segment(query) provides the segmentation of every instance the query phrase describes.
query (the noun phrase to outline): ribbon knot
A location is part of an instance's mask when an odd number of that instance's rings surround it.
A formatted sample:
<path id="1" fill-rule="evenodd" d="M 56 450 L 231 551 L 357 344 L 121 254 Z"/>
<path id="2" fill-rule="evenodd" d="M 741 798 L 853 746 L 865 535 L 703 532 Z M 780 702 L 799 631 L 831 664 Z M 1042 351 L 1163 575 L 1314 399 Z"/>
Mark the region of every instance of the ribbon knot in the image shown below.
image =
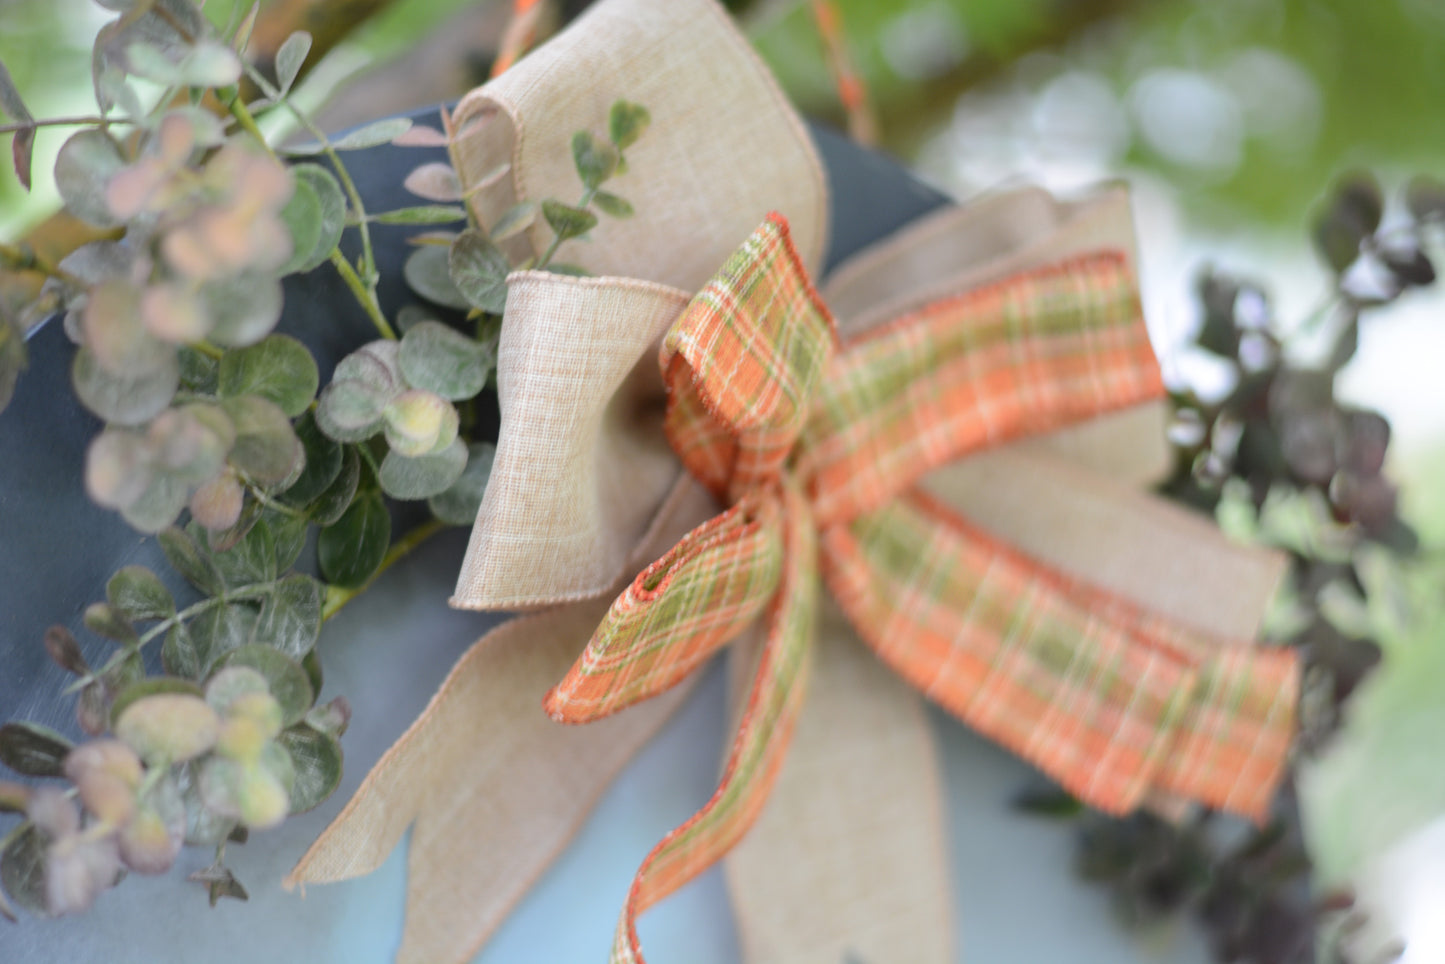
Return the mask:
<path id="1" fill-rule="evenodd" d="M 929 471 L 979 449 L 1140 403 L 1163 392 L 1126 258 L 1108 251 L 1019 274 L 989 287 L 945 297 L 844 344 L 789 240 L 786 220 L 772 214 L 686 307 L 664 338 L 660 362 L 668 394 L 665 430 L 684 466 L 727 507 L 641 572 L 614 602 L 573 668 L 543 701 L 554 720 L 581 724 L 613 713 L 675 685 L 718 649 L 760 625 L 764 641 L 720 787 L 700 812 L 657 845 L 638 871 L 614 942 L 613 961 L 641 961 L 634 918 L 726 854 L 756 819 L 780 766 L 804 695 L 822 581 L 863 641 L 906 681 L 974 728 L 1034 763 L 1078 797 L 1103 811 L 1127 813 L 1149 797 L 1190 799 L 1258 817 L 1267 806 L 1291 730 L 1294 662 L 1288 653 L 1217 641 L 1039 564 L 971 527 L 917 486 Z"/>

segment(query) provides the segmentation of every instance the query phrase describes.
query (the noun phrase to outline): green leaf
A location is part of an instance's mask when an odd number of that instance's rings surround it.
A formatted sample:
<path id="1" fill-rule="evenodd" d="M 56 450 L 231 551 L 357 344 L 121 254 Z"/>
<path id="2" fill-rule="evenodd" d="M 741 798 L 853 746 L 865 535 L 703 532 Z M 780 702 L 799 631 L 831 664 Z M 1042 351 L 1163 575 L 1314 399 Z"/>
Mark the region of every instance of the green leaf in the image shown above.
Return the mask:
<path id="1" fill-rule="evenodd" d="M 309 529 L 309 519 L 305 516 L 281 512 L 273 508 L 266 508 L 263 513 L 261 520 L 271 531 L 274 545 L 277 571 L 283 573 L 291 569 L 304 549 Z"/>
<path id="2" fill-rule="evenodd" d="M 301 665 L 306 672 L 314 693 L 320 694 L 323 683 L 323 667 L 317 650 L 313 648 L 305 654 L 301 661 Z"/>
<path id="3" fill-rule="evenodd" d="M 156 475 L 150 481 L 145 490 L 137 500 L 121 508 L 120 513 L 127 523 L 140 532 L 148 534 L 157 533 L 174 522 L 187 502 L 187 485 L 175 475 Z"/>
<path id="4" fill-rule="evenodd" d="M 215 393 L 218 377 L 219 365 L 216 360 L 188 346 L 180 346 L 178 352 L 181 386 L 192 393 L 210 395 Z"/>
<path id="5" fill-rule="evenodd" d="M 255 501 L 244 502 L 234 522 L 225 528 L 214 530 L 207 528 L 205 542 L 214 553 L 225 553 L 247 536 L 253 527 L 260 519 L 262 507 Z M 204 528 L 205 524 L 195 511 L 194 505 L 192 511 L 193 520 Z M 244 491 L 239 494 L 244 500 Z"/>
<path id="6" fill-rule="evenodd" d="M 520 233 L 534 223 L 540 210 L 540 205 L 535 201 L 524 201 L 514 206 L 504 213 L 491 228 L 490 237 L 496 242 L 503 241 Z"/>
<path id="7" fill-rule="evenodd" d="M 595 190 L 615 172 L 618 161 L 618 152 L 613 146 L 597 142 L 588 131 L 577 131 L 573 136 L 571 144 L 574 163 L 579 176 L 585 188 Z"/>
<path id="8" fill-rule="evenodd" d="M 7 68 L 0 61 L 0 111 L 11 120 L 17 123 L 24 123 L 32 121 L 33 117 L 26 106 Z"/>
<path id="9" fill-rule="evenodd" d="M 178 623 L 167 632 L 161 651 L 162 664 L 167 674 L 193 679 L 199 678 L 203 667 L 200 653 L 193 636 L 186 625 Z"/>
<path id="10" fill-rule="evenodd" d="M 132 74 L 170 86 L 213 88 L 225 87 L 237 83 L 243 66 L 233 50 L 215 41 L 204 40 L 197 43 L 177 60 L 173 60 L 158 48 L 143 43 L 133 43 L 126 48 L 126 56 Z"/>
<path id="11" fill-rule="evenodd" d="M 357 379 L 334 381 L 323 390 L 319 398 L 315 416 L 317 427 L 325 436 L 337 442 L 362 442 L 380 431 L 382 416 L 392 394 Z"/>
<path id="12" fill-rule="evenodd" d="M 636 142 L 651 122 L 650 112 L 643 106 L 618 99 L 610 108 L 608 121 L 609 137 L 618 150 L 625 150 Z"/>
<path id="13" fill-rule="evenodd" d="M 27 191 L 31 185 L 31 165 L 36 127 L 32 125 L 15 131 L 12 151 L 14 167 L 19 181 Z M 33 120 L 4 64 L 0 62 L 0 109 L 14 121 L 23 124 Z"/>
<path id="14" fill-rule="evenodd" d="M 267 335 L 279 320 L 282 308 L 283 296 L 280 284 L 274 277 L 250 274 L 230 279 L 209 282 L 200 289 L 208 316 L 212 319 L 211 340 L 225 347 L 237 347 L 253 344 Z"/>
<path id="15" fill-rule="evenodd" d="M 459 310 L 466 310 L 471 306 L 452 280 L 449 265 L 449 250 L 439 246 L 427 245 L 419 248 L 408 257 L 403 267 L 403 275 L 409 287 L 420 296 L 438 305 Z"/>
<path id="16" fill-rule="evenodd" d="M 298 30 L 287 37 L 275 54 L 276 87 L 282 96 L 288 92 L 296 79 L 312 46 L 312 35 L 303 30 Z"/>
<path id="17" fill-rule="evenodd" d="M 340 186 L 331 171 L 317 164 L 305 163 L 293 166 L 294 193 L 280 215 L 293 240 L 292 257 L 278 270 L 281 275 L 309 272 L 327 260 L 339 243 L 346 221 L 346 202 Z"/>
<path id="18" fill-rule="evenodd" d="M 296 417 L 306 411 L 318 388 L 319 376 L 315 361 L 310 351 L 292 336 L 273 334 L 254 345 L 225 352 L 220 362 L 218 389 L 223 399 L 245 395 L 254 395 L 274 402 L 288 417 Z"/>
<path id="19" fill-rule="evenodd" d="M 147 374 L 131 375 L 117 375 L 108 372 L 83 345 L 75 354 L 71 371 L 73 384 L 78 398 L 86 408 L 106 421 L 121 425 L 133 426 L 145 423 L 163 410 L 174 396 L 179 383 L 179 367 L 173 353 L 170 360 Z"/>
<path id="20" fill-rule="evenodd" d="M 318 581 L 307 575 L 294 574 L 281 579 L 275 590 L 264 599 L 260 615 L 254 630 L 256 641 L 298 660 L 313 649 L 318 639 L 321 626 L 324 588 Z"/>
<path id="21" fill-rule="evenodd" d="M 290 756 L 295 773 L 295 779 L 290 792 L 291 814 L 306 813 L 328 799 L 339 785 L 343 767 L 343 753 L 339 742 L 335 737 L 302 724 L 285 731 L 276 740 Z"/>
<path id="22" fill-rule="evenodd" d="M 542 214 L 559 238 L 565 241 L 579 236 L 597 226 L 598 220 L 595 214 L 588 210 L 567 205 L 552 199 L 542 201 Z"/>
<path id="23" fill-rule="evenodd" d="M 356 493 L 360 479 L 360 458 L 355 448 L 351 446 L 344 446 L 341 469 L 336 478 L 323 494 L 313 502 L 309 509 L 312 520 L 321 526 L 328 526 L 337 522 L 350 505 Z"/>
<path id="24" fill-rule="evenodd" d="M 419 500 L 438 495 L 454 484 L 461 475 L 466 465 L 467 449 L 460 439 L 456 439 L 440 453 L 411 458 L 405 457 L 394 451 L 388 453 L 380 468 L 379 479 L 383 491 L 394 498 L 405 500 Z"/>
<path id="25" fill-rule="evenodd" d="M 360 496 L 335 523 L 321 530 L 317 545 L 320 568 L 329 583 L 344 587 L 358 587 L 365 583 L 379 567 L 389 547 L 391 534 L 391 520 L 383 500 L 378 493 L 372 492 Z"/>
<path id="26" fill-rule="evenodd" d="M 33 824 L 24 826 L 8 843 L 0 854 L 0 884 L 16 904 L 38 917 L 51 917 L 45 895 L 45 860 L 48 847 L 44 835 Z"/>
<path id="27" fill-rule="evenodd" d="M 444 523 L 459 526 L 471 526 L 475 522 L 490 474 L 495 454 L 495 446 L 489 442 L 471 443 L 468 448 L 467 461 L 464 471 L 448 489 L 430 498 L 427 502 L 433 515 Z"/>
<path id="28" fill-rule="evenodd" d="M 338 151 L 357 150 L 386 144 L 405 133 L 412 126 L 412 122 L 405 118 L 390 118 L 366 125 L 330 142 L 333 149 Z M 281 153 L 297 156 L 307 156 L 321 154 L 326 149 L 319 141 L 299 145 L 280 148 Z"/>
<path id="29" fill-rule="evenodd" d="M 593 202 L 599 210 L 612 217 L 620 219 L 630 218 L 634 216 L 635 210 L 632 204 L 620 196 L 604 191 L 598 191 L 593 198 Z"/>
<path id="30" fill-rule="evenodd" d="M 266 679 L 269 692 L 281 707 L 285 726 L 292 726 L 301 720 L 314 703 L 314 694 L 305 670 L 294 659 L 269 645 L 258 643 L 242 647 L 226 655 L 218 665 L 218 669 L 241 666 L 255 670 Z"/>
<path id="31" fill-rule="evenodd" d="M 12 163 L 18 182 L 28 192 L 32 185 L 32 172 L 34 147 L 37 130 L 36 126 L 28 126 L 15 131 L 12 138 Z"/>
<path id="32" fill-rule="evenodd" d="M 546 270 L 554 274 L 578 277 L 590 277 L 593 275 L 588 270 L 576 264 L 568 263 L 555 262 L 548 265 Z"/>
<path id="33" fill-rule="evenodd" d="M 176 527 L 170 527 L 158 533 L 157 540 L 170 565 L 190 583 L 207 595 L 220 595 L 226 588 L 223 578 L 208 550 L 203 550 L 190 534 Z"/>
<path id="34" fill-rule="evenodd" d="M 50 728 L 34 723 L 17 721 L 7 723 L 0 727 L 0 763 L 21 775 L 40 777 L 54 777 L 63 775 L 63 760 L 73 745 L 68 739 Z"/>
<path id="35" fill-rule="evenodd" d="M 87 629 L 103 637 L 123 643 L 131 643 L 138 639 L 136 630 L 124 613 L 117 607 L 107 602 L 97 602 L 88 606 L 83 613 L 82 620 Z"/>
<path id="36" fill-rule="evenodd" d="M 451 246 L 449 254 L 449 269 L 451 280 L 470 306 L 494 314 L 500 314 L 504 311 L 506 299 L 506 278 L 510 268 L 506 257 L 481 231 L 469 230 L 459 235 Z"/>
<path id="37" fill-rule="evenodd" d="M 110 718 L 113 725 L 130 705 L 145 697 L 162 693 L 183 694 L 203 699 L 204 693 L 200 686 L 193 681 L 175 676 L 146 677 L 121 689 L 110 708 Z"/>
<path id="38" fill-rule="evenodd" d="M 126 164 L 119 149 L 107 134 L 98 129 L 83 129 L 70 137 L 61 148 L 56 159 L 54 171 L 56 187 L 67 209 L 82 220 L 99 227 L 108 227 L 118 223 L 106 202 L 106 188 L 109 181 Z"/>
<path id="39" fill-rule="evenodd" d="M 454 205 L 430 205 L 398 209 L 375 215 L 373 219 L 381 224 L 436 224 L 453 222 L 465 219 L 466 213 L 464 208 Z"/>
<path id="40" fill-rule="evenodd" d="M 107 583 L 106 594 L 111 604 L 131 619 L 163 619 L 175 613 L 175 604 L 172 595 L 154 572 L 144 566 L 132 565 L 118 570 Z"/>
<path id="41" fill-rule="evenodd" d="M 310 728 L 339 739 L 344 733 L 349 724 L 351 713 L 350 705 L 346 698 L 338 696 L 326 704 L 316 706 L 306 714 L 305 722 Z"/>
<path id="42" fill-rule="evenodd" d="M 52 625 L 46 629 L 43 639 L 45 650 L 55 664 L 70 673 L 80 676 L 90 672 L 89 666 L 73 633 L 63 625 Z"/>
<path id="43" fill-rule="evenodd" d="M 199 668 L 198 675 L 207 674 L 216 661 L 228 653 L 250 643 L 259 614 L 254 606 L 243 603 L 225 603 L 207 610 L 189 623 L 189 630 Z"/>
<path id="44" fill-rule="evenodd" d="M 204 754 L 215 745 L 222 724 L 218 714 L 203 698 L 188 690 L 183 692 L 167 691 L 145 694 L 129 704 L 122 713 L 114 714 L 114 733 L 152 765 L 186 761 Z"/>
<path id="45" fill-rule="evenodd" d="M 192 522 L 186 529 L 195 541 L 211 550 L 213 560 L 227 586 L 235 588 L 275 579 L 277 574 L 274 543 L 269 527 L 258 519 L 240 540 L 224 551 L 217 550 L 212 535 Z"/>
<path id="46" fill-rule="evenodd" d="M 284 491 L 283 498 L 287 503 L 296 506 L 306 506 L 316 499 L 334 482 L 342 468 L 342 446 L 323 433 L 317 425 L 313 413 L 307 412 L 294 424 L 294 430 L 304 449 L 305 466 L 295 482 Z"/>
<path id="47" fill-rule="evenodd" d="M 271 401 L 252 395 L 223 399 L 222 408 L 231 417 L 236 429 L 236 439 L 229 458 L 231 464 L 263 485 L 278 485 L 290 479 L 304 467 L 304 450 L 285 413 Z"/>
<path id="48" fill-rule="evenodd" d="M 493 346 L 485 345 L 439 322 L 427 320 L 416 323 L 401 339 L 398 360 L 403 376 L 410 387 L 426 390 L 452 401 L 472 398 L 484 388 L 495 360 Z"/>

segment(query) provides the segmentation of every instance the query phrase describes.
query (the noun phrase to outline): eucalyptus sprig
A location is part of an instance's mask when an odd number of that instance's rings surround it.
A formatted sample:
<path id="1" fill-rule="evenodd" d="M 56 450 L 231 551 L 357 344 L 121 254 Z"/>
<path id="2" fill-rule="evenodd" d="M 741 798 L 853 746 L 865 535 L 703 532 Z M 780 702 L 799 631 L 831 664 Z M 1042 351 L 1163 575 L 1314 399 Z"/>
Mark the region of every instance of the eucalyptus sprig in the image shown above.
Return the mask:
<path id="1" fill-rule="evenodd" d="M 0 99 L 17 171 L 27 184 L 35 137 L 53 127 L 76 128 L 60 149 L 54 176 L 67 210 L 107 234 L 53 263 L 23 245 L 0 245 L 0 271 L 40 273 L 46 279 L 36 299 L 0 321 L 0 410 L 25 367 L 25 331 L 53 313 L 77 347 L 71 373 L 77 399 L 106 424 L 89 446 L 83 472 L 89 496 L 156 541 L 190 593 L 180 602 L 157 573 L 135 565 L 118 570 L 80 622 L 100 643 L 81 643 L 69 627 L 52 626 L 43 641 L 50 658 L 70 674 L 82 744 L 29 721 L 0 725 L 0 761 L 24 782 L 0 781 L 0 811 L 21 817 L 0 839 L 0 914 L 15 915 L 7 899 L 41 917 L 80 912 L 128 871 L 161 874 L 186 844 L 215 847 L 212 866 L 192 876 L 215 900 L 247 894 L 225 863 L 226 847 L 326 800 L 341 780 L 341 737 L 351 713 L 343 697 L 318 706 L 323 676 L 316 648 L 322 624 L 439 528 L 473 522 L 490 472 L 493 446 L 474 435 L 473 405 L 492 379 L 510 264 L 496 242 L 526 227 L 524 210 L 489 233 L 479 223 L 456 174 L 456 144 L 476 127 L 456 128 L 444 110 L 441 131 L 393 118 L 330 138 L 290 98 L 312 40 L 299 31 L 278 48 L 271 77 L 245 58 L 256 7 L 226 30 L 214 27 L 191 0 L 96 1 L 118 15 L 97 34 L 93 59 L 97 116 L 35 119 L 0 64 Z M 325 386 L 310 349 L 274 329 L 282 314 L 282 277 L 334 269 L 380 336 L 342 360 Z M 579 132 L 572 147 L 584 193 L 576 206 L 545 199 L 536 205 L 556 234 L 543 256 L 516 266 L 579 271 L 550 263 L 562 241 L 584 236 L 602 213 L 626 217 L 632 206 L 601 189 L 648 123 L 645 109 L 619 100 L 609 118 L 610 145 Z M 380 309 L 372 224 L 437 225 L 466 222 L 460 232 L 422 238 L 404 273 L 423 299 L 473 315 L 474 333 L 461 332 L 429 308 L 405 308 L 393 324 Z M 405 182 L 430 204 L 370 212 L 345 165 L 346 152 L 387 143 L 448 147 L 453 164 L 421 165 Z M 286 110 L 314 140 L 285 147 L 267 143 L 257 118 Z M 427 502 L 432 520 L 394 537 L 388 499 Z M 314 531 L 317 572 L 296 568 Z M 146 648 L 158 648 L 162 675 L 147 675 Z M 341 248 L 346 232 L 356 232 L 360 254 L 353 260 Z M 262 96 L 242 101 L 243 78 Z"/>

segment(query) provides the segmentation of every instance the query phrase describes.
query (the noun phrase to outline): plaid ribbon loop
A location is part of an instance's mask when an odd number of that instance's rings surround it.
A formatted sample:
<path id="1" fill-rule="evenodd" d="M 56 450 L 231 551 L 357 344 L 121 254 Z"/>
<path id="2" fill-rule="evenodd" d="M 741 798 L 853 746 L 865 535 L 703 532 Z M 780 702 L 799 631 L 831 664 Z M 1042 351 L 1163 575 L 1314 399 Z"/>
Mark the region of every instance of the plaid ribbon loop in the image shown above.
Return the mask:
<path id="1" fill-rule="evenodd" d="M 572 670 L 546 697 L 547 712 L 562 722 L 587 722 L 664 691 L 725 645 L 759 626 L 764 634 L 751 688 L 718 791 L 702 810 L 649 853 L 634 881 L 612 951 L 615 962 L 642 962 L 635 917 L 721 858 L 751 826 L 776 778 L 801 704 L 813 642 L 818 586 L 825 583 L 861 639 L 903 678 L 973 728 L 1029 760 L 1089 805 L 1121 814 L 1150 799 L 1184 798 L 1258 817 L 1266 811 L 1289 747 L 1299 670 L 1292 653 L 1207 637 L 1038 563 L 972 527 L 916 487 L 927 472 L 974 451 L 1148 401 L 1163 392 L 1127 259 L 1111 251 L 1078 258 L 932 303 L 846 344 L 806 275 L 781 216 L 771 215 L 684 310 L 664 340 L 660 361 L 668 393 L 666 436 L 688 470 L 729 507 L 648 568 L 618 597 Z"/>

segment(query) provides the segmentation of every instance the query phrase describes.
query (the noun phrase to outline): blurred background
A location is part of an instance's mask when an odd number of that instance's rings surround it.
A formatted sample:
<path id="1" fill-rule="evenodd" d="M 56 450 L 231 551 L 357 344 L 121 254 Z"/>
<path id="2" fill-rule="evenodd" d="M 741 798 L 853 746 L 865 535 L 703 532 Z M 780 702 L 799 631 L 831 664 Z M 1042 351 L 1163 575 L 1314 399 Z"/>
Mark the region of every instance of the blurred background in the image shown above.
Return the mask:
<path id="1" fill-rule="evenodd" d="M 1439 750 L 1445 730 L 1445 574 L 1437 547 L 1445 544 L 1445 305 L 1436 285 L 1418 284 L 1359 318 L 1357 351 L 1326 363 L 1332 340 L 1311 337 L 1321 296 L 1336 289 L 1337 277 L 1310 239 L 1332 185 L 1343 172 L 1369 170 L 1385 192 L 1382 232 L 1406 219 L 1401 192 L 1414 174 L 1445 176 L 1445 3 L 1440 0 L 835 0 L 734 0 L 729 7 L 803 113 L 866 138 L 960 200 L 1030 181 L 1064 192 L 1115 177 L 1133 185 L 1147 313 L 1168 379 L 1183 395 L 1208 401 L 1234 391 L 1242 369 L 1195 344 L 1208 310 L 1199 282 L 1209 268 L 1252 280 L 1276 329 L 1300 334 L 1289 349 L 1338 370 L 1335 391 L 1345 403 L 1379 410 L 1393 427 L 1387 471 L 1401 491 L 1401 513 L 1420 535 L 1420 549 L 1368 587 L 1368 631 L 1384 658 L 1345 709 L 1344 726 L 1300 769 L 1300 804 L 1316 890 L 1353 887 L 1371 916 L 1356 939 L 1356 960 L 1368 961 L 1402 938 L 1410 964 L 1445 961 L 1445 763 Z M 456 97 L 488 76 L 514 12 L 512 0 L 263 0 L 254 45 L 265 56 L 295 28 L 311 31 L 317 43 L 296 97 L 332 129 Z M 89 0 L 0 0 L 0 56 L 37 117 L 92 113 L 89 43 L 111 13 Z M 64 250 L 78 229 L 61 217 L 49 170 L 65 133 L 39 132 L 34 190 L 24 193 L 8 169 L 0 173 L 0 236 Z M 587 6 L 578 0 L 545 0 L 532 11 L 534 34 L 543 37 Z M 205 11 L 220 25 L 245 12 L 239 0 L 209 0 Z"/>

